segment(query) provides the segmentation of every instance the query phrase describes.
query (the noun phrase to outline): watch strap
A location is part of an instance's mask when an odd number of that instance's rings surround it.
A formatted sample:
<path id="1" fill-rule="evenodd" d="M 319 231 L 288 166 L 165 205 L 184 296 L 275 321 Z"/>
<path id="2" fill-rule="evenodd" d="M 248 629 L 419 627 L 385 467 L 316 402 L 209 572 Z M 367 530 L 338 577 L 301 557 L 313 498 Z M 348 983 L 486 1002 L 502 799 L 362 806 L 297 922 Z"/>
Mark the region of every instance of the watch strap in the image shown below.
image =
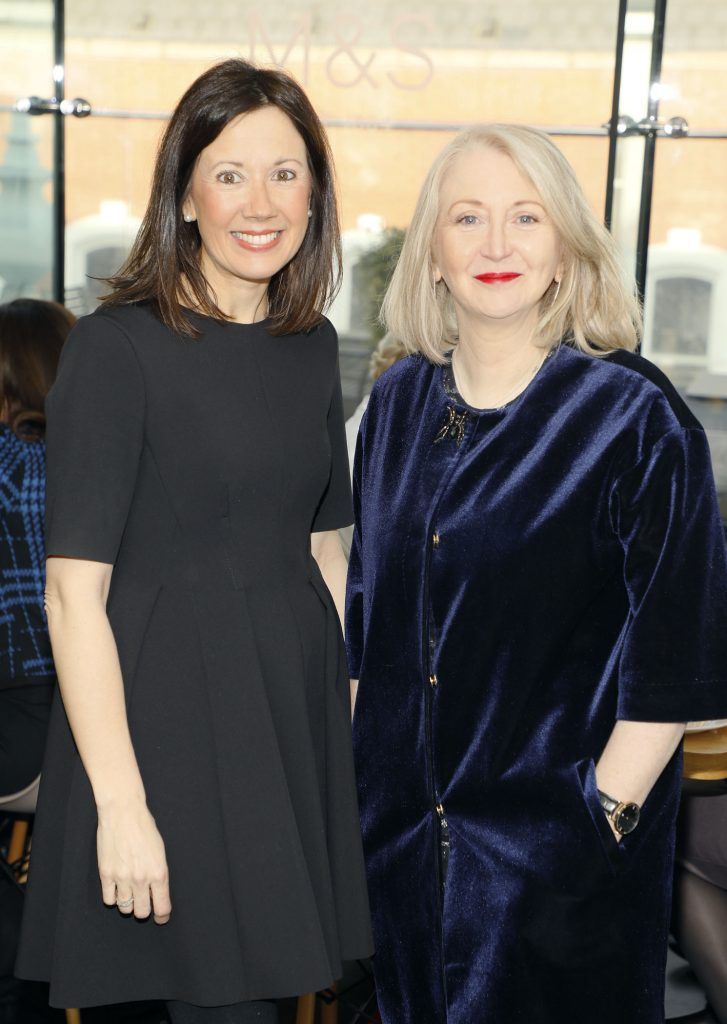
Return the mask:
<path id="1" fill-rule="evenodd" d="M 621 801 L 615 799 L 599 789 L 597 790 L 600 803 L 606 813 L 610 816 L 618 808 L 621 803 Z"/>

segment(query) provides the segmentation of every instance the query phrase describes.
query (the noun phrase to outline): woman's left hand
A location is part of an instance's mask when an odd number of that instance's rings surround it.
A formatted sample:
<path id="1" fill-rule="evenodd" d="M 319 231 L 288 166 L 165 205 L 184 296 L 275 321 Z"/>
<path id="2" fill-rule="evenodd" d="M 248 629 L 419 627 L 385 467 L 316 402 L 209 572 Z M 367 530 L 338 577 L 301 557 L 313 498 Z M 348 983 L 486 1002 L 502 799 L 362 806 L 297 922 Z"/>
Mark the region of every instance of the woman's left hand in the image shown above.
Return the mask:
<path id="1" fill-rule="evenodd" d="M 618 720 L 615 725 L 610 737 L 596 766 L 597 787 L 615 800 L 642 805 L 676 749 L 684 734 L 685 723 L 661 723 Z M 618 840 L 623 839 L 608 816 L 609 824 Z"/>

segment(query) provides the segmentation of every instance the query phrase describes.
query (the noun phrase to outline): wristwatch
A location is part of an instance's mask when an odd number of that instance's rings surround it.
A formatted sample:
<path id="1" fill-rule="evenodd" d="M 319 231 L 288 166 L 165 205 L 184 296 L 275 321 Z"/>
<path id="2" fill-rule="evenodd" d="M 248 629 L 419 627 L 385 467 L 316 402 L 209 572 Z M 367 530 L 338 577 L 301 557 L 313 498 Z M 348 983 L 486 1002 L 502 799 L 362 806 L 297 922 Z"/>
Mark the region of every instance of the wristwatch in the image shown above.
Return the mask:
<path id="1" fill-rule="evenodd" d="M 621 802 L 611 797 L 599 789 L 598 794 L 601 805 L 618 833 L 622 836 L 632 833 L 639 823 L 641 808 L 635 802 Z"/>

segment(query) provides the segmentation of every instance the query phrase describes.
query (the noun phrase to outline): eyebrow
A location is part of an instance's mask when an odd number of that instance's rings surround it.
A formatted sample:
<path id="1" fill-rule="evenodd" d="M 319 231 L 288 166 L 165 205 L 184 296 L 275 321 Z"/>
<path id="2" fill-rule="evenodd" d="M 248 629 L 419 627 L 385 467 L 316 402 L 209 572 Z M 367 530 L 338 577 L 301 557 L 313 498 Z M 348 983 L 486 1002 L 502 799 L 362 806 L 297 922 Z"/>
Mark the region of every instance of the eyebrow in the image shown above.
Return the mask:
<path id="1" fill-rule="evenodd" d="M 450 205 L 448 212 L 449 212 L 457 206 L 461 204 L 471 205 L 480 208 L 486 205 L 482 201 L 475 199 L 459 199 Z M 532 199 L 525 200 L 519 200 L 512 204 L 511 207 L 528 206 L 536 205 L 545 211 L 545 208 L 540 201 Z"/>
<path id="2" fill-rule="evenodd" d="M 219 160 L 211 167 L 213 169 L 221 165 L 243 168 L 245 165 L 243 161 L 233 160 L 226 160 Z M 273 166 L 276 167 L 288 163 L 295 163 L 301 166 L 305 166 L 302 162 L 296 158 L 290 157 L 285 157 L 274 162 Z"/>

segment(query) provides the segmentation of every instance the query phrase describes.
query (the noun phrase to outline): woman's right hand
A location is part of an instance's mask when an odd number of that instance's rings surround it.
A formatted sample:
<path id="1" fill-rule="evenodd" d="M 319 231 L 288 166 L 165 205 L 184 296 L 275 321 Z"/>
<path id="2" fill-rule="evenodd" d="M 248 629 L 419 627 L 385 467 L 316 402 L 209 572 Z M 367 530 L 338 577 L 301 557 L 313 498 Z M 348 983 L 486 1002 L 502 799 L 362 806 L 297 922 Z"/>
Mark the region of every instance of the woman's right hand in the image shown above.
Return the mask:
<path id="1" fill-rule="evenodd" d="M 60 688 L 69 723 L 95 798 L 98 813 L 97 854 L 104 903 L 139 919 L 153 914 L 157 924 L 167 923 L 171 912 L 167 865 L 164 844 L 146 804 L 145 792 L 129 731 L 124 687 L 116 642 L 106 611 L 113 571 L 113 564 L 75 558 L 50 557 L 46 565 L 46 613 Z"/>
<path id="2" fill-rule="evenodd" d="M 110 907 L 116 905 L 121 913 L 143 919 L 152 913 L 156 924 L 164 924 L 169 920 L 171 909 L 168 872 L 164 843 L 145 802 L 137 801 L 128 803 L 116 804 L 99 809 L 97 839 L 98 864 L 104 903 Z"/>

